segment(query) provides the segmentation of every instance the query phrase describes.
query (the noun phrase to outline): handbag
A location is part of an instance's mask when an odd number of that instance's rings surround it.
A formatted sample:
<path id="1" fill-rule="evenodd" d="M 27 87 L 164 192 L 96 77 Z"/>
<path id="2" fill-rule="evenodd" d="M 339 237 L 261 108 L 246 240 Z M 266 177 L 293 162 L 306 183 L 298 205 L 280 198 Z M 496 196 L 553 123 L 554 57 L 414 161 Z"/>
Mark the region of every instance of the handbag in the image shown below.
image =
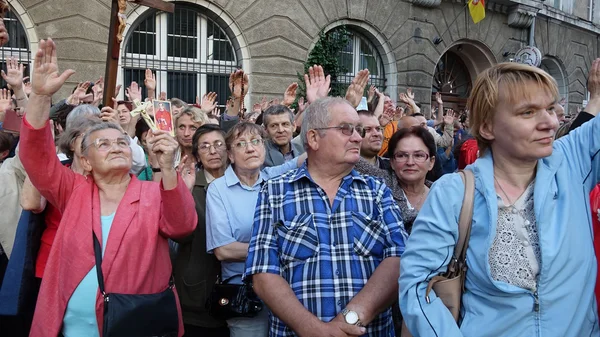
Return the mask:
<path id="1" fill-rule="evenodd" d="M 159 293 L 151 294 L 122 294 L 105 292 L 103 276 L 101 267 L 102 255 L 100 244 L 94 232 L 93 234 L 95 261 L 97 273 L 99 288 L 104 300 L 103 337 L 178 337 L 179 322 L 177 304 L 173 290 L 174 286 L 172 275 L 167 289 Z"/>
<path id="2" fill-rule="evenodd" d="M 217 277 L 217 280 L 213 287 L 210 295 L 206 303 L 206 308 L 211 316 L 217 319 L 224 320 L 240 317 L 255 317 L 263 308 L 263 304 L 252 288 L 252 283 L 246 282 L 240 285 L 236 284 L 228 284 L 231 280 L 242 275 L 235 275 L 221 282 L 221 276 Z"/>
<path id="3" fill-rule="evenodd" d="M 461 299 L 467 272 L 466 255 L 471 229 L 472 219 L 474 204 L 474 195 L 475 185 L 473 172 L 469 170 L 464 170 L 459 172 L 465 185 L 464 197 L 459 219 L 459 237 L 455 247 L 453 255 L 446 272 L 432 278 L 429 282 L 426 291 L 425 298 L 427 303 L 430 303 L 429 294 L 433 288 L 438 298 L 440 298 L 457 322 L 459 318 L 461 305 Z M 404 321 L 402 328 L 401 337 L 412 337 Z"/>

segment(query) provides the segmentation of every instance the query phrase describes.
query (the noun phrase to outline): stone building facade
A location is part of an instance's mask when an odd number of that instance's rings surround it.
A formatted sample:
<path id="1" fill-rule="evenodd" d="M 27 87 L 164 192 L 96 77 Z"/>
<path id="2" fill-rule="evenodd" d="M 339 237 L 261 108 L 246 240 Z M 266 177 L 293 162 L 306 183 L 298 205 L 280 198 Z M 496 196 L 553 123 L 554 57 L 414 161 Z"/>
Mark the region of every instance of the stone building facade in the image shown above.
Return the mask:
<path id="1" fill-rule="evenodd" d="M 181 97 L 188 101 L 208 91 L 216 91 L 222 104 L 226 98 L 228 73 L 239 66 L 250 74 L 250 91 L 246 103 L 253 103 L 263 96 L 274 97 L 281 96 L 288 83 L 294 82 L 321 30 L 330 31 L 344 24 L 354 36 L 341 57 L 348 66 L 348 73 L 339 78 L 349 80 L 360 68 L 368 67 L 373 75 L 372 81 L 395 97 L 398 91 L 410 87 L 414 89 L 417 100 L 427 107 L 434 91 L 441 91 L 450 105 L 459 108 L 464 106 L 472 83 L 479 72 L 493 64 L 511 60 L 520 48 L 534 44 L 543 54 L 542 66 L 556 78 L 562 95 L 566 98 L 571 112 L 586 99 L 586 78 L 591 61 L 599 55 L 600 11 L 597 0 L 486 0 L 486 18 L 476 25 L 472 22 L 463 0 L 183 0 L 176 2 L 176 13 L 167 15 L 129 2 L 125 40 L 122 46 L 118 79 L 120 83 L 143 82 L 143 69 L 148 67 L 156 71 L 159 91 L 166 91 L 169 97 Z M 59 45 L 59 61 L 62 69 L 71 68 L 77 71 L 68 84 L 57 96 L 65 97 L 77 82 L 95 79 L 104 74 L 111 0 L 9 0 L 12 10 L 9 25 L 12 37 L 9 46 L 0 49 L 0 56 L 16 55 L 25 62 L 31 62 L 39 39 L 51 36 Z"/>

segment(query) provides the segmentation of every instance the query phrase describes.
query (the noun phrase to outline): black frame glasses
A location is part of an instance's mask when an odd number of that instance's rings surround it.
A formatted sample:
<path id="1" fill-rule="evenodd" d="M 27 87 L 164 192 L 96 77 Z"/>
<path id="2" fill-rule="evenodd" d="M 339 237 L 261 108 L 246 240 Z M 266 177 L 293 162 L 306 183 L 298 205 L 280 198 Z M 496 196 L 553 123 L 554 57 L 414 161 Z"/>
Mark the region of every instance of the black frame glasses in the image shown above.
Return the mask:
<path id="1" fill-rule="evenodd" d="M 361 125 L 355 125 L 348 123 L 343 123 L 338 126 L 328 127 L 318 128 L 314 128 L 314 130 L 320 130 L 337 129 L 341 131 L 344 135 L 348 136 L 352 136 L 355 130 L 356 130 L 359 135 L 363 138 L 365 137 L 366 133 L 364 127 Z"/>

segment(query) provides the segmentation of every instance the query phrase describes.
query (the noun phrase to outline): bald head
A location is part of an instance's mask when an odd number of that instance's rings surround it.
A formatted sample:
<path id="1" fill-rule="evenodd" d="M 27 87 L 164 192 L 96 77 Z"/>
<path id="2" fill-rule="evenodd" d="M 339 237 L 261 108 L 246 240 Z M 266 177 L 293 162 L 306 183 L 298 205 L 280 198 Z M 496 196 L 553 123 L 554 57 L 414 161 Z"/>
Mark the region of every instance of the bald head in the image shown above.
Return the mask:
<path id="1" fill-rule="evenodd" d="M 410 128 L 410 127 L 419 125 L 419 122 L 417 118 L 410 116 L 405 116 L 398 120 L 398 129 L 406 128 Z"/>

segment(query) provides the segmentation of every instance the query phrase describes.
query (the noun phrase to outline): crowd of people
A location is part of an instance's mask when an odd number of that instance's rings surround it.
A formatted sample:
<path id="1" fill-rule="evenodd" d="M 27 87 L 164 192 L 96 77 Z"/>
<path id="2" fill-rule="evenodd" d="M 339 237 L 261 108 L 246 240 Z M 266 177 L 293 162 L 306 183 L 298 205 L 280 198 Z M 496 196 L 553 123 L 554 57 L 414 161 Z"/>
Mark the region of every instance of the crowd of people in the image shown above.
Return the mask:
<path id="1" fill-rule="evenodd" d="M 29 83 L 23 77 L 23 66 L 9 58 L 3 78 L 9 86 L 0 93 L 0 123 L 13 111 L 20 122 L 17 129 L 0 124 L 0 296 L 0 314 L 15 302 L 15 313 L 0 315 L 0 336 L 65 337 L 98 336 L 229 336 L 234 337 L 337 336 L 400 336 L 402 331 L 419 336 L 600 336 L 596 298 L 598 264 L 594 248 L 600 252 L 599 188 L 600 112 L 600 58 L 591 64 L 588 84 L 591 100 L 579 114 L 567 122 L 555 80 L 541 69 L 515 63 L 501 63 L 482 72 L 475 81 L 467 106 L 460 111 L 444 108 L 443 96 L 437 92 L 432 110 L 417 102 L 410 87 L 396 97 L 369 84 L 369 70 L 359 71 L 343 97 L 329 97 L 331 79 L 318 64 L 308 69 L 302 98 L 296 82 L 283 89 L 283 100 L 261 101 L 245 109 L 250 77 L 240 69 L 230 75 L 227 106 L 219 108 L 217 93 L 208 93 L 192 104 L 156 92 L 156 78 L 149 68 L 145 75 L 146 98 L 137 82 L 125 84 L 126 101 L 113 98 L 113 106 L 103 106 L 104 79 L 78 84 L 66 99 L 53 103 L 53 98 L 75 71 L 58 69 L 55 43 L 50 39 L 40 41 Z M 460 316 L 457 320 L 429 285 L 430 280 L 448 270 L 459 235 L 458 223 L 466 187 L 457 170 L 471 170 L 475 179 L 474 203 Z M 174 136 L 152 123 L 158 113 L 174 127 Z"/>

